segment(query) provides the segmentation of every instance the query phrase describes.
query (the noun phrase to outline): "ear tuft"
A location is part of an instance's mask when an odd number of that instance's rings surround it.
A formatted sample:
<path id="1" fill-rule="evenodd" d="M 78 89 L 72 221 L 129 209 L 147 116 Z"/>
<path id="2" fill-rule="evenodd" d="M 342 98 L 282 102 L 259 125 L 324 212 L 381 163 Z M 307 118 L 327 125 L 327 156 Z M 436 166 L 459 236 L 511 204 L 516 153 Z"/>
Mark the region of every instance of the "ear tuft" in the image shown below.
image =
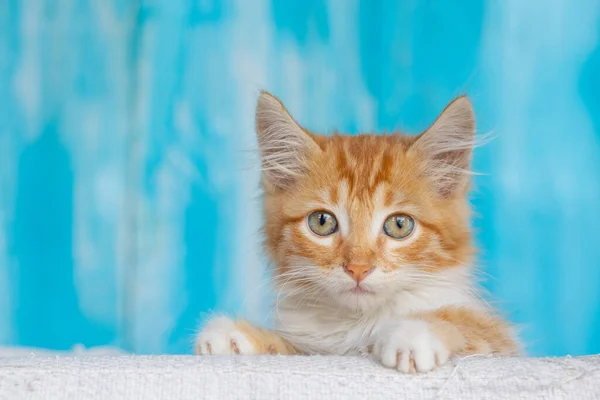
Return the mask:
<path id="1" fill-rule="evenodd" d="M 267 92 L 263 91 L 258 98 L 256 112 L 256 130 L 261 156 L 263 179 L 264 184 L 270 187 L 286 188 L 293 184 L 295 180 L 307 170 L 307 162 L 312 152 L 319 150 L 318 146 L 310 136 L 296 122 L 278 99 Z"/>
<path id="2" fill-rule="evenodd" d="M 475 146 L 475 117 L 471 103 L 466 96 L 461 96 L 450 103 L 442 112 L 432 126 L 420 135 L 413 145 L 426 159 L 425 174 L 431 177 L 441 197 L 449 197 L 458 192 L 465 193 L 470 183 L 471 167 L 471 159 L 472 151 Z"/>

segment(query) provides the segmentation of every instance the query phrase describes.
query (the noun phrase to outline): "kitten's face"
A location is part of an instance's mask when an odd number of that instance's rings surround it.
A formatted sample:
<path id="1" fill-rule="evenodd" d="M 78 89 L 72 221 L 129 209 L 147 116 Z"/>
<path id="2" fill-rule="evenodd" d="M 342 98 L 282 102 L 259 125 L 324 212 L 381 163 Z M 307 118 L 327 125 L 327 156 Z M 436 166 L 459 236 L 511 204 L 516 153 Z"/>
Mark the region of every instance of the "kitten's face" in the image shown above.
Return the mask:
<path id="1" fill-rule="evenodd" d="M 263 163 L 265 195 L 265 228 L 267 249 L 276 264 L 280 290 L 286 293 L 303 293 L 308 298 L 326 298 L 345 308 L 368 309 L 381 305 L 400 291 L 417 291 L 428 285 L 452 284 L 445 278 L 448 271 L 468 262 L 472 253 L 469 224 L 469 209 L 466 197 L 469 161 L 474 131 L 472 111 L 466 98 L 460 98 L 447 108 L 430 129 L 420 136 L 387 135 L 321 136 L 308 133 L 298 126 L 275 97 L 262 93 L 257 112 L 257 128 Z"/>

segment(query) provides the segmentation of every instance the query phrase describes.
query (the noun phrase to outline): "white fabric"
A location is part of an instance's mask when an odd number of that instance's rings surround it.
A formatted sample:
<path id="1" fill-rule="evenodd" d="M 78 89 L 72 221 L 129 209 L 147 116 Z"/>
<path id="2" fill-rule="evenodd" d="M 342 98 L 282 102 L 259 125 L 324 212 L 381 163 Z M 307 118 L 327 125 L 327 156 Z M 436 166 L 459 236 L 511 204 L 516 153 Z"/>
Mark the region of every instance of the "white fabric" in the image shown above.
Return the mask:
<path id="1" fill-rule="evenodd" d="M 368 359 L 352 357 L 290 356 L 245 356 L 229 357 L 155 356 L 53 357 L 32 356 L 28 358 L 0 358 L 0 399 L 18 400 L 23 399 L 60 399 L 79 400 L 114 399 L 151 400 L 155 399 L 186 400 L 213 399 L 220 400 L 243 399 L 417 399 L 421 398 L 474 399 L 531 399 L 548 398 L 585 400 L 600 398 L 600 356 L 565 358 L 498 358 L 483 356 L 472 356 L 457 360 L 432 373 L 421 375 L 405 375 L 381 367 Z"/>

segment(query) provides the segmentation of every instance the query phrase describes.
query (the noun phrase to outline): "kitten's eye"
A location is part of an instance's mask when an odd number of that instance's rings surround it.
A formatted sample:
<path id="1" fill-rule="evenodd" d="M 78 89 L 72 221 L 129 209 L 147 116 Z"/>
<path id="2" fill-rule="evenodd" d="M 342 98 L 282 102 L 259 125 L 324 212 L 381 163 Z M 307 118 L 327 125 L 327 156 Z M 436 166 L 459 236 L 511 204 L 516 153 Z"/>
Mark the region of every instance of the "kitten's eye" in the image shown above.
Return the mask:
<path id="1" fill-rule="evenodd" d="M 391 237 L 395 239 L 403 239 L 407 237 L 412 233 L 414 229 L 415 223 L 414 219 L 410 216 L 405 214 L 396 214 L 387 218 L 384 224 L 383 229 L 386 234 Z"/>
<path id="2" fill-rule="evenodd" d="M 324 211 L 315 211 L 308 216 L 308 224 L 311 230 L 316 234 L 320 236 L 327 236 L 332 234 L 337 231 L 337 221 L 334 215 L 328 212 Z"/>

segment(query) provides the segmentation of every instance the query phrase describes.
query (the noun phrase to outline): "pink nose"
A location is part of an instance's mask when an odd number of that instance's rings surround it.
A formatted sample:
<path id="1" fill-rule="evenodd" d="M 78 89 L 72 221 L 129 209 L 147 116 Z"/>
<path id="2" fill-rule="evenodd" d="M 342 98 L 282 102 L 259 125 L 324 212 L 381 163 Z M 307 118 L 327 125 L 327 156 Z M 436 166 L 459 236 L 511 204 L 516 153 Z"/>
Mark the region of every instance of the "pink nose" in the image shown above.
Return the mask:
<path id="1" fill-rule="evenodd" d="M 369 265 L 363 264 L 349 264 L 344 266 L 344 271 L 358 283 L 363 280 L 366 276 L 372 272 L 375 267 Z"/>

